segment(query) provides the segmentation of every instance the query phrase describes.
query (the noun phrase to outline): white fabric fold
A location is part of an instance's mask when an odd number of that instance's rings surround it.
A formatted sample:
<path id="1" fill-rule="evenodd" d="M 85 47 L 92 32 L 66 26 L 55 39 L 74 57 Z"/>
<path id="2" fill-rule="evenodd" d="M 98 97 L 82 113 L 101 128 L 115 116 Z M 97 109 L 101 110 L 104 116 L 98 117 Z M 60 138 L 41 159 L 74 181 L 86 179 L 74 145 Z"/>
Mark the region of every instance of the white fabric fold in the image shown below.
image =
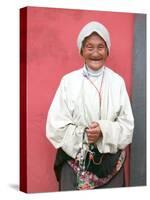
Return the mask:
<path id="1" fill-rule="evenodd" d="M 83 76 L 83 72 L 84 68 L 70 73 L 64 76 L 61 81 L 60 85 L 56 93 L 48 113 L 46 128 L 46 134 L 48 139 L 54 146 L 56 148 L 62 147 L 65 152 L 72 157 L 75 158 L 82 144 L 83 134 L 85 127 L 88 127 L 90 123 L 94 121 L 99 123 L 100 127 L 102 131 L 103 137 L 96 142 L 97 146 L 100 152 L 106 152 L 114 153 L 119 149 L 123 149 L 132 142 L 133 131 L 134 127 L 134 121 L 130 103 L 128 95 L 126 89 L 124 81 L 120 76 L 105 66 L 105 72 L 103 84 L 101 97 L 102 103 L 101 110 L 99 103 L 99 97 L 98 93 L 88 79 Z M 102 75 L 93 80 L 97 88 L 100 86 Z M 86 140 L 87 142 L 87 135 Z"/>
<path id="2" fill-rule="evenodd" d="M 77 45 L 79 49 L 80 52 L 81 50 L 82 44 L 85 38 L 89 36 L 94 32 L 95 32 L 100 36 L 103 38 L 106 43 L 109 53 L 110 51 L 111 44 L 110 37 L 109 33 L 106 27 L 102 24 L 96 21 L 91 21 L 93 22 L 90 22 L 83 27 L 80 32 L 77 39 Z"/>

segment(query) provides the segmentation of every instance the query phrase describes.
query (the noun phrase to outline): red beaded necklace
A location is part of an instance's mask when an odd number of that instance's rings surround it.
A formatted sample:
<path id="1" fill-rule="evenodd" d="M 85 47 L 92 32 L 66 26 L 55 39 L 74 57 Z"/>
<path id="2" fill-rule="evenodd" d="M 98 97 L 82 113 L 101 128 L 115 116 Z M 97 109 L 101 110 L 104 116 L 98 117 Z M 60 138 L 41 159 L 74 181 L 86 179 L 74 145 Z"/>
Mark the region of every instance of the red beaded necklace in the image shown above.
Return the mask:
<path id="1" fill-rule="evenodd" d="M 98 93 L 99 97 L 100 109 L 101 111 L 101 105 L 102 99 L 101 94 L 103 83 L 105 71 L 105 66 L 104 68 L 101 81 L 100 85 L 100 89 L 98 91 L 98 89 L 89 77 L 90 76 L 84 75 L 84 77 L 86 77 L 89 82 L 90 80 L 90 82 L 94 87 Z M 94 155 L 92 151 L 94 147 L 95 146 L 91 144 L 90 147 L 91 151 L 89 151 L 89 161 L 92 160 L 95 165 L 99 165 L 102 161 L 103 158 L 103 154 L 101 158 L 97 163 L 94 159 Z"/>
<path id="2" fill-rule="evenodd" d="M 100 89 L 97 88 L 90 78 L 86 75 L 83 76 L 87 78 L 88 81 L 89 79 L 90 82 L 94 87 L 98 93 L 99 97 L 100 107 L 101 110 L 101 104 L 102 100 L 101 95 L 102 88 L 104 77 L 105 72 L 105 68 L 104 66 L 103 75 L 102 73 L 102 78 L 100 86 Z"/>

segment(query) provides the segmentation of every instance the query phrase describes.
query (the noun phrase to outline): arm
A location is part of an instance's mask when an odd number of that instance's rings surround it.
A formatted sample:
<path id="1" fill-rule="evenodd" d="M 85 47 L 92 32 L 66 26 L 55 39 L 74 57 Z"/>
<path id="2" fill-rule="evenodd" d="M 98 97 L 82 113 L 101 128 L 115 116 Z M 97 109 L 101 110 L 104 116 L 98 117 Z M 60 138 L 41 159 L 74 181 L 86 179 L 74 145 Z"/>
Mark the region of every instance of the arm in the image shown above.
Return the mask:
<path id="1" fill-rule="evenodd" d="M 130 102 L 126 89 L 124 81 L 123 80 L 120 95 L 120 110 L 117 117 L 115 121 L 105 120 L 99 120 L 98 122 L 102 133 L 102 137 L 98 139 L 96 143 L 98 148 L 100 152 L 104 152 L 104 153 L 108 152 L 113 153 L 117 152 L 118 149 L 123 149 L 129 144 L 132 142 L 133 131 L 134 127 L 134 121 L 132 112 Z"/>
<path id="2" fill-rule="evenodd" d="M 83 133 L 85 127 L 81 126 L 77 126 L 74 122 L 72 118 L 72 113 L 68 106 L 68 104 L 65 84 L 63 78 L 62 80 L 53 100 L 53 101 L 50 107 L 48 114 L 46 126 L 46 135 L 49 141 L 53 144 L 55 148 L 60 148 L 60 147 L 70 156 L 74 158 L 75 158 L 78 151 L 81 146 L 82 139 Z"/>

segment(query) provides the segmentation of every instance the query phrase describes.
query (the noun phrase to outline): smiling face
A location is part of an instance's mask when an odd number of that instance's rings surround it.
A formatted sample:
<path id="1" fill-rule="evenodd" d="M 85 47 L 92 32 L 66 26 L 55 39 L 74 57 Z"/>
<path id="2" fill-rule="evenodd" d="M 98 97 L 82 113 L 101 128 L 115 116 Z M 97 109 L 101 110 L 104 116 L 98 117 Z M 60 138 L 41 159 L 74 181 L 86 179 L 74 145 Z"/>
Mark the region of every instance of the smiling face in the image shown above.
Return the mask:
<path id="1" fill-rule="evenodd" d="M 84 39 L 81 51 L 81 54 L 83 57 L 87 66 L 93 70 L 97 70 L 101 68 L 104 64 L 106 60 L 108 55 L 108 50 L 105 41 L 96 33 L 92 33 L 91 35 Z"/>

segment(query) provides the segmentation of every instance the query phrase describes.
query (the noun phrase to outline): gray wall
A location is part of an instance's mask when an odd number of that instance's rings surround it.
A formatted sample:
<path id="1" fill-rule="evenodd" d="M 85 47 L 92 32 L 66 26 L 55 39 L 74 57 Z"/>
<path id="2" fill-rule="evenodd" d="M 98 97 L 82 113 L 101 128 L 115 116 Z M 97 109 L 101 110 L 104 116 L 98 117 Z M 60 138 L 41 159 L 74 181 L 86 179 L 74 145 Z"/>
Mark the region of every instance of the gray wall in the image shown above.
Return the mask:
<path id="1" fill-rule="evenodd" d="M 134 60 L 133 67 L 133 78 L 132 99 L 132 104 L 133 112 L 135 120 L 135 129 L 134 133 L 133 142 L 131 146 L 131 181 L 130 179 L 131 186 L 139 186 L 146 185 L 146 15 L 144 14 L 136 14 L 135 20 L 134 35 L 134 55 L 133 62 Z"/>

